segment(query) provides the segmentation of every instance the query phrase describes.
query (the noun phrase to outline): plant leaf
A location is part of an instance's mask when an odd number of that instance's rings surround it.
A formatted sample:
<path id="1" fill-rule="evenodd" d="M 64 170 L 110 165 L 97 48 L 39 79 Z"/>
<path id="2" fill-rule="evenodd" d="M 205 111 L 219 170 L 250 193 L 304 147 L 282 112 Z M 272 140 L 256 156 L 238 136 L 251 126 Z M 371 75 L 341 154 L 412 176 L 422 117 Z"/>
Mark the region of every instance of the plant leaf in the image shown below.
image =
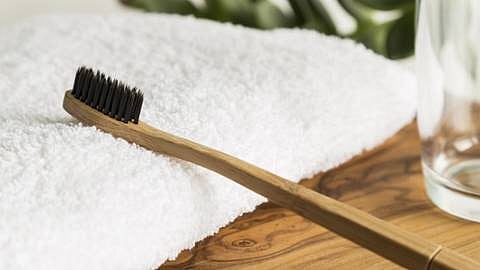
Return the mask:
<path id="1" fill-rule="evenodd" d="M 269 0 L 203 0 L 205 4 L 203 8 L 197 8 L 190 2 L 193 0 L 120 0 L 123 4 L 154 12 L 185 14 L 192 14 L 196 16 L 223 22 L 228 22 L 261 29 L 271 29 L 281 27 L 296 27 L 312 29 L 323 33 L 339 35 L 331 16 L 321 0 L 287 0 L 294 13 L 285 13 Z M 398 58 L 408 56 L 413 52 L 414 36 L 414 12 L 415 0 L 335 0 L 357 21 L 357 28 L 353 33 L 343 36 L 355 39 L 376 52 L 391 58 Z M 376 12 L 395 11 L 401 12 L 399 18 L 388 22 L 379 22 L 374 19 Z"/>
<path id="2" fill-rule="evenodd" d="M 394 59 L 403 58 L 411 55 L 414 49 L 414 29 L 415 19 L 414 12 L 410 11 L 403 16 L 399 19 L 393 22 L 387 37 L 386 42 L 386 49 L 388 57 Z"/>
<path id="3" fill-rule="evenodd" d="M 270 29 L 282 27 L 287 27 L 292 25 L 291 19 L 284 15 L 282 11 L 276 6 L 272 4 L 268 1 L 259 1 L 255 3 L 254 14 L 255 19 L 256 27 L 263 29 Z"/>
<path id="4" fill-rule="evenodd" d="M 375 9 L 382 10 L 392 10 L 399 9 L 415 5 L 415 0 L 355 0 L 357 1 L 364 5 Z"/>
<path id="5" fill-rule="evenodd" d="M 295 19 L 297 26 L 299 26 L 310 29 L 314 29 L 327 34 L 332 34 L 336 33 L 335 25 L 326 11 L 321 2 L 314 0 L 289 0 L 289 2 L 295 15 Z"/>
<path id="6" fill-rule="evenodd" d="M 253 12 L 253 3 L 249 0 L 205 0 L 206 8 L 206 17 L 210 19 L 225 22 L 230 22 L 247 26 L 254 27 L 255 25 L 255 20 Z"/>
<path id="7" fill-rule="evenodd" d="M 154 12 L 175 13 L 185 15 L 192 14 L 196 14 L 197 10 L 194 5 L 187 0 L 121 0 L 122 3 L 147 10 L 148 11 Z"/>

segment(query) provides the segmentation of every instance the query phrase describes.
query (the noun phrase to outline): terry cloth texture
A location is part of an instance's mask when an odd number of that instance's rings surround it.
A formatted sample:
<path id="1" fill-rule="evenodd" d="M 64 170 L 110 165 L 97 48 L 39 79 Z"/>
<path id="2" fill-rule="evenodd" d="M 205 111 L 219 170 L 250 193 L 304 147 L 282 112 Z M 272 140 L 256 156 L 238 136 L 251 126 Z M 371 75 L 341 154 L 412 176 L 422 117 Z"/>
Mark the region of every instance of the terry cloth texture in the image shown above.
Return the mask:
<path id="1" fill-rule="evenodd" d="M 408 71 L 352 42 L 303 30 L 261 31 L 187 17 L 135 14 L 121 15 L 88 15 L 37 17 L 0 31 L 0 269 L 73 270 L 125 270 L 154 268 L 241 215 L 266 200 L 227 179 L 191 164 L 153 153 L 90 127 L 82 126 L 62 109 L 63 92 L 71 87 L 76 69 L 81 65 L 98 69 L 144 91 L 145 99 L 141 119 L 161 129 L 224 151 L 294 181 L 337 166 L 363 150 L 375 147 L 414 118 L 416 94 L 414 78 Z"/>

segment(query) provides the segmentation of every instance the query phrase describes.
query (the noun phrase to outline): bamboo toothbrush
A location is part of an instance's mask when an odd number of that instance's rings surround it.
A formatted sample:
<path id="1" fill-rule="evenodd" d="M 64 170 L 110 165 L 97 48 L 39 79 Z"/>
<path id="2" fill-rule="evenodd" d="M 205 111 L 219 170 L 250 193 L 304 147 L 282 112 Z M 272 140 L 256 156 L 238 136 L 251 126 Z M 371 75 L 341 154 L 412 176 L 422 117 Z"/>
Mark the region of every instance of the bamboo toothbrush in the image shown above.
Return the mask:
<path id="1" fill-rule="evenodd" d="M 65 110 L 80 121 L 88 125 L 93 125 L 106 132 L 151 150 L 191 162 L 216 172 L 267 198 L 278 205 L 287 208 L 320 225 L 406 268 L 419 270 L 432 269 L 440 270 L 449 269 L 476 270 L 480 269 L 480 264 L 451 250 L 430 242 L 350 206 L 335 200 L 224 153 L 182 138 L 166 133 L 138 120 L 143 100 L 143 94 L 136 89 L 132 89 L 124 84 L 93 70 L 82 67 L 77 72 L 72 90 L 65 93 L 63 104 Z"/>

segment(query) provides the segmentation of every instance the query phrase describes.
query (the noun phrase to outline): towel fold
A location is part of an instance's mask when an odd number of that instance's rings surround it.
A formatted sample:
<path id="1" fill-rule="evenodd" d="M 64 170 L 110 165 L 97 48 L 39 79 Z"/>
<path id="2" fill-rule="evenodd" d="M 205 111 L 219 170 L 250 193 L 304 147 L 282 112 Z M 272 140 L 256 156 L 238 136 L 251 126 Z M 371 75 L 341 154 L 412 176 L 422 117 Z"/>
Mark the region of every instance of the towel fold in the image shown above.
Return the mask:
<path id="1" fill-rule="evenodd" d="M 80 64 L 98 69 L 144 91 L 145 99 L 141 119 L 161 129 L 219 149 L 294 181 L 337 166 L 363 150 L 376 146 L 414 118 L 416 96 L 412 74 L 393 63 L 350 41 L 303 30 L 261 31 L 186 17 L 134 13 L 108 16 L 88 15 L 37 17 L 0 31 L 0 269 L 57 269 L 122 270 L 154 268 L 204 237 L 209 236 L 241 214 L 252 210 L 265 199 L 218 175 L 188 163 L 153 153 L 90 127 L 83 126 L 62 110 L 63 92 L 72 86 L 75 70 Z"/>

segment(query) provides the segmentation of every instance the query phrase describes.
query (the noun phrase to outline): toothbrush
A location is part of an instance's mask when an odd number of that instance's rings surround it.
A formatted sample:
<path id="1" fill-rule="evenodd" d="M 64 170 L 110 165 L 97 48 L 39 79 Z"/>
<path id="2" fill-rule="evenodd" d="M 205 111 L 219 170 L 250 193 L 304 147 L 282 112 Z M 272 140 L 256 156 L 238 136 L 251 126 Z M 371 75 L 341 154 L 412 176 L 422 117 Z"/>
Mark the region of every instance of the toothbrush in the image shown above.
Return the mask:
<path id="1" fill-rule="evenodd" d="M 422 270 L 428 269 L 444 270 L 449 269 L 476 270 L 480 269 L 479 263 L 449 249 L 428 241 L 348 205 L 335 200 L 234 157 L 216 150 L 177 136 L 162 131 L 139 120 L 144 95 L 136 88 L 132 88 L 97 71 L 81 67 L 76 74 L 73 89 L 65 93 L 63 104 L 65 110 L 84 124 L 93 125 L 106 132 L 150 150 L 184 160 L 214 171 L 263 196 L 278 205 L 287 208 L 343 237 L 348 239 L 393 262 L 406 268 Z"/>

